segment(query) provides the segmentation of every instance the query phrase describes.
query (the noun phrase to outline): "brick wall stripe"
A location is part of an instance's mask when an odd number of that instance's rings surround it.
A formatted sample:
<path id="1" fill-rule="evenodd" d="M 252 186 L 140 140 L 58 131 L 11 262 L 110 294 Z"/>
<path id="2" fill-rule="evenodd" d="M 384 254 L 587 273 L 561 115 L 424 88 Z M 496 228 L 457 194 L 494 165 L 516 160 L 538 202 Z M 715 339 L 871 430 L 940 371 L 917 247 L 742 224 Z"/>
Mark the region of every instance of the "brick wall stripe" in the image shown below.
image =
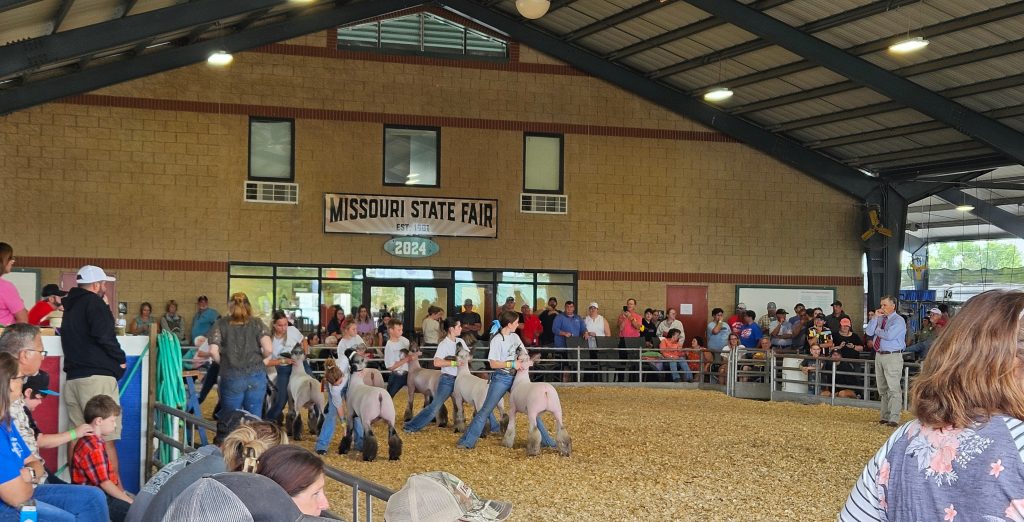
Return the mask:
<path id="1" fill-rule="evenodd" d="M 89 94 L 66 97 L 55 102 L 76 105 L 216 114 L 225 114 L 332 121 L 446 127 L 476 129 L 570 134 L 596 136 L 607 136 L 705 142 L 736 142 L 731 138 L 718 132 L 622 127 L 560 123 L 486 119 L 372 112 L 208 102 Z"/>
<path id="2" fill-rule="evenodd" d="M 752 274 L 689 273 L 667 272 L 599 271 L 583 270 L 578 272 L 578 281 L 656 282 L 679 283 L 769 284 L 828 286 L 858 286 L 864 284 L 860 276 L 815 276 Z M 97 265 L 107 270 L 138 270 L 204 272 L 226 273 L 230 263 L 223 261 L 104 258 L 18 256 L 18 266 L 29 268 L 75 268 L 89 264 Z"/>

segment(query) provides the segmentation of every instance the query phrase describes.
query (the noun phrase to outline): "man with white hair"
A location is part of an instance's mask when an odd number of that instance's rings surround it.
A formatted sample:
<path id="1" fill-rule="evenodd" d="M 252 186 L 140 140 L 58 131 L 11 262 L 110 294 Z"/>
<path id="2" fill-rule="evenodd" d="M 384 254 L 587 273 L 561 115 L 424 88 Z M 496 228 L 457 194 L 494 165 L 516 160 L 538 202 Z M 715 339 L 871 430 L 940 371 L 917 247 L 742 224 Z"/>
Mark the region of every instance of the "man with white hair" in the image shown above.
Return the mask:
<path id="1" fill-rule="evenodd" d="M 103 299 L 107 282 L 116 281 L 97 266 L 87 265 L 79 270 L 76 277 L 77 287 L 71 289 L 63 301 L 65 309 L 61 331 L 61 339 L 64 356 L 64 369 L 66 377 L 63 393 L 70 425 L 77 426 L 84 423 L 84 408 L 89 399 L 98 395 L 108 395 L 119 403 L 118 379 L 124 374 L 126 366 L 126 355 L 116 339 L 113 314 Z M 114 441 L 121 438 L 121 419 L 118 415 L 115 433 L 104 437 L 112 476 L 117 477 L 118 461 Z"/>

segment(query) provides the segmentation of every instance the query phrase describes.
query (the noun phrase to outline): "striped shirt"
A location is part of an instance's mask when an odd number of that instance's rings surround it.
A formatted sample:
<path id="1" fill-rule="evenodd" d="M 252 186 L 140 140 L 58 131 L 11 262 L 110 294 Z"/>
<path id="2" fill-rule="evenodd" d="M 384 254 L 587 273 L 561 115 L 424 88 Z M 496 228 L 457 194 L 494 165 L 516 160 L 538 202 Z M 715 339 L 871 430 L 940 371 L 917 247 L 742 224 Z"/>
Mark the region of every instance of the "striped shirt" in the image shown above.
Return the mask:
<path id="1" fill-rule="evenodd" d="M 968 520 L 1024 520 L 1024 420 L 995 415 L 989 422 L 962 429 L 935 429 L 924 426 L 915 420 L 898 428 L 866 466 L 838 517 L 841 522 L 867 521 Z"/>

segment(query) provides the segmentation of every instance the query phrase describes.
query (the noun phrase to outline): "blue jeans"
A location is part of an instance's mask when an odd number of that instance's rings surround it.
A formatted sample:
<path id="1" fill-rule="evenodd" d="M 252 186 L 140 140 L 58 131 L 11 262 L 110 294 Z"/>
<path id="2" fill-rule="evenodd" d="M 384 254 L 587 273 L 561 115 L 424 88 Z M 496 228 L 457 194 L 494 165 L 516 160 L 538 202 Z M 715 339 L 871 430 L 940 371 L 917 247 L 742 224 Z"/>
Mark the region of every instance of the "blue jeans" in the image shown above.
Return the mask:
<path id="1" fill-rule="evenodd" d="M 273 402 L 266 414 L 266 420 L 271 421 L 277 421 L 282 414 L 288 398 L 288 383 L 290 379 L 292 369 L 292 365 L 282 365 L 277 367 L 277 372 L 275 381 L 276 391 L 274 395 Z"/>
<path id="2" fill-rule="evenodd" d="M 680 381 L 680 377 L 679 370 L 681 370 L 686 381 L 692 381 L 693 377 L 692 372 L 686 360 L 681 359 L 679 360 L 671 360 L 667 361 L 667 364 L 674 382 Z"/>
<path id="3" fill-rule="evenodd" d="M 38 520 L 48 522 L 84 522 L 109 521 L 109 514 L 105 495 L 101 489 L 90 486 L 42 484 L 35 489 L 32 499 L 36 500 Z M 19 521 L 20 517 L 18 510 L 0 501 L 0 522 Z"/>
<path id="4" fill-rule="evenodd" d="M 460 446 L 470 449 L 474 448 L 488 418 L 493 416 L 493 410 L 506 393 L 510 391 L 514 378 L 504 373 L 492 372 L 486 397 L 482 408 L 476 411 L 470 425 L 457 443 Z M 556 447 L 556 443 L 549 434 L 538 416 L 537 423 L 542 439 L 542 447 Z M 515 418 L 509 421 L 514 422 Z"/>
<path id="5" fill-rule="evenodd" d="M 221 375 L 219 380 L 220 400 L 220 410 L 229 412 L 239 409 L 244 409 L 253 415 L 260 416 L 264 399 L 266 395 L 267 379 L 265 370 L 261 369 L 248 375 Z"/>
<path id="6" fill-rule="evenodd" d="M 404 387 L 407 385 L 408 374 L 406 373 L 401 374 L 391 373 L 388 379 L 387 386 L 387 391 L 392 398 Z"/>
<path id="7" fill-rule="evenodd" d="M 339 417 L 343 416 L 345 412 L 335 411 L 329 403 L 325 408 L 325 419 L 315 446 L 315 451 L 326 451 L 331 442 Z M 354 446 L 357 451 L 361 451 L 363 439 L 363 428 L 360 422 L 354 422 L 354 429 L 355 434 L 354 441 Z M 346 396 L 347 386 L 342 392 L 342 396 Z"/>
<path id="8" fill-rule="evenodd" d="M 447 374 L 442 374 L 437 389 L 437 391 L 429 405 L 425 406 L 419 413 L 403 426 L 403 430 L 408 433 L 413 433 L 422 430 L 431 420 L 435 418 L 442 405 L 451 395 L 454 390 L 455 381 L 455 377 Z"/>

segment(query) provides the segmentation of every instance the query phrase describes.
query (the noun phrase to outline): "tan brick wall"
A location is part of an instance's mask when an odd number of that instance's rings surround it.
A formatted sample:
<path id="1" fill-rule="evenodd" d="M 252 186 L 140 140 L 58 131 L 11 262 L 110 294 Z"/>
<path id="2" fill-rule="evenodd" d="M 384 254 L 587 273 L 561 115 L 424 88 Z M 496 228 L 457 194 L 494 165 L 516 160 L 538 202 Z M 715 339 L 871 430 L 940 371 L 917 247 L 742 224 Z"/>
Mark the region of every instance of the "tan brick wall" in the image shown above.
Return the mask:
<path id="1" fill-rule="evenodd" d="M 861 270 L 855 201 L 742 144 L 570 134 L 565 135 L 565 184 L 571 212 L 566 216 L 520 214 L 517 200 L 522 184 L 522 132 L 444 127 L 442 133 L 441 190 L 382 187 L 382 128 L 381 124 L 305 119 L 296 120 L 296 167 L 300 206 L 242 203 L 242 184 L 247 175 L 247 116 L 52 103 L 0 118 L 0 189 L 4 219 L 0 240 L 12 243 L 19 255 L 415 266 L 455 266 L 753 274 L 857 276 Z M 498 120 L 679 130 L 706 130 L 697 124 L 594 78 L 249 52 L 239 54 L 227 70 L 196 65 L 104 89 L 99 93 L 118 96 Z M 427 260 L 400 260 L 383 252 L 384 236 L 323 235 L 322 192 L 347 192 L 499 198 L 499 240 L 438 238 L 442 253 Z M 224 273 L 122 271 L 121 301 L 178 299 L 188 316 L 195 296 L 204 292 L 217 300 L 227 292 Z M 644 303 L 663 303 L 665 283 L 580 283 L 580 301 L 621 302 L 628 292 Z M 713 284 L 709 307 L 732 304 L 734 286 Z M 860 302 L 860 288 L 843 287 L 839 296 L 851 304 Z M 298 41 L 323 46 L 322 32 Z M 812 216 L 823 239 L 810 242 Z M 523 48 L 524 61 L 540 61 L 540 54 Z"/>

